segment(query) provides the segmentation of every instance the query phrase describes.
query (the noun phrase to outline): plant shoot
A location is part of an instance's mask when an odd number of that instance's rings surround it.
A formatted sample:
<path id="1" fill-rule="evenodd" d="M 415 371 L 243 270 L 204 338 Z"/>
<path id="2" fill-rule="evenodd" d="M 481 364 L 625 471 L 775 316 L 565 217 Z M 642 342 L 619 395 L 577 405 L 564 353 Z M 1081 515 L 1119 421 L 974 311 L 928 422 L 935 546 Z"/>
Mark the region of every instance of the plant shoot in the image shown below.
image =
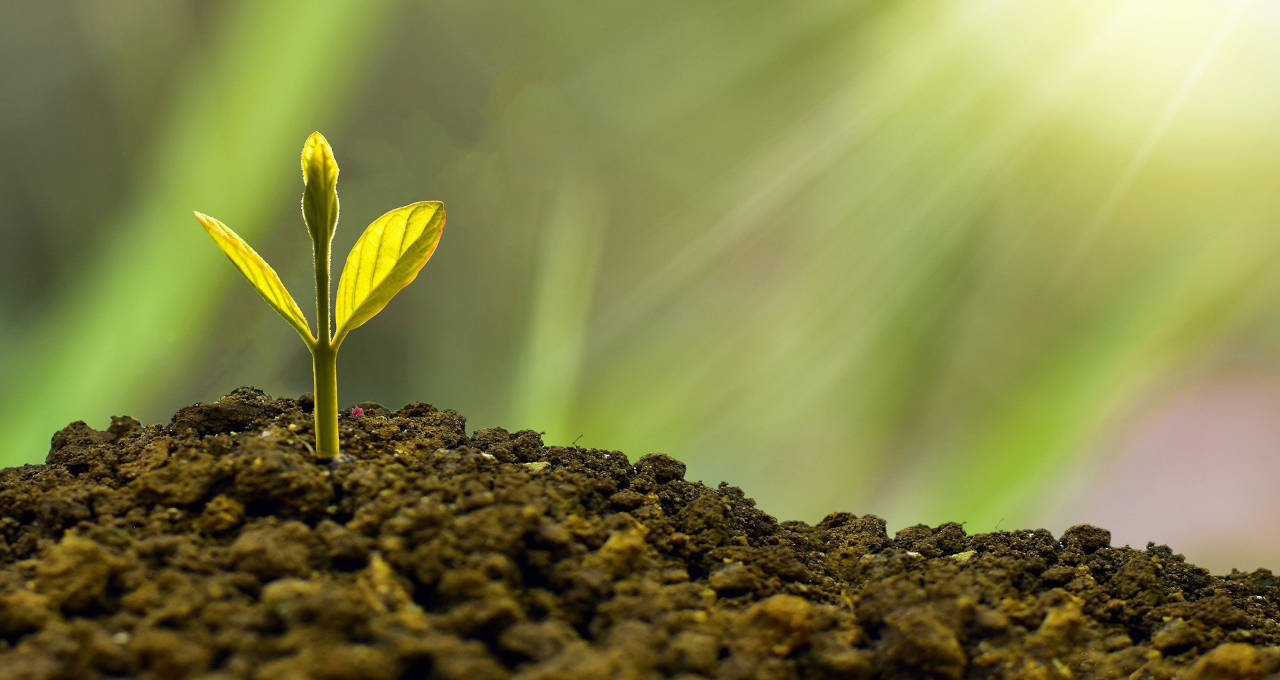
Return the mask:
<path id="1" fill-rule="evenodd" d="M 355 243 L 343 268 L 331 308 L 331 243 L 338 219 L 339 205 L 336 187 L 339 170 L 330 145 L 318 131 L 307 138 L 300 156 L 304 186 L 301 211 L 312 242 L 316 288 L 317 331 L 313 334 L 309 322 L 272 267 L 241 238 L 221 221 L 199 212 L 194 215 L 222 251 L 268 303 L 297 331 L 313 357 L 314 415 L 317 457 L 332 459 L 339 451 L 336 354 L 347 334 L 380 312 L 395 294 L 412 282 L 438 246 L 445 221 L 444 204 L 438 201 L 417 202 L 390 211 L 373 221 Z"/>

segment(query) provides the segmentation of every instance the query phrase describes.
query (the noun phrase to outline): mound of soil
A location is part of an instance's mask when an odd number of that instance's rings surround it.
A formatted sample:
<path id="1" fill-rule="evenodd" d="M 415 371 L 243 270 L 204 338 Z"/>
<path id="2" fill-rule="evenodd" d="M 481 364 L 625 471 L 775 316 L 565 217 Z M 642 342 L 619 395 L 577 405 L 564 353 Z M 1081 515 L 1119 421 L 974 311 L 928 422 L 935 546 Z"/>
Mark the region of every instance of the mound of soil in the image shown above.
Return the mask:
<path id="1" fill-rule="evenodd" d="M 481 429 L 468 436 L 461 415 L 416 402 L 394 412 L 369 403 L 361 417 L 342 417 L 343 456 L 323 465 L 313 459 L 309 399 L 274 399 L 244 387 L 217 402 L 184 408 L 164 427 L 117 416 L 105 432 L 75 422 L 54 435 L 47 463 L 0 471 L 0 678 L 178 678 L 528 680 L 699 678 L 1260 678 L 1280 671 L 1280 589 L 1267 570 L 1214 577 L 1162 546 L 1114 548 L 1102 528 L 1075 526 L 1058 539 L 1042 529 L 967 536 L 958 524 L 910 527 L 890 538 L 879 518 L 836 513 L 815 525 L 775 521 L 735 487 L 685 481 L 683 463 L 656 453 L 631 462 L 620 452 L 544 446 L 536 432 Z"/>

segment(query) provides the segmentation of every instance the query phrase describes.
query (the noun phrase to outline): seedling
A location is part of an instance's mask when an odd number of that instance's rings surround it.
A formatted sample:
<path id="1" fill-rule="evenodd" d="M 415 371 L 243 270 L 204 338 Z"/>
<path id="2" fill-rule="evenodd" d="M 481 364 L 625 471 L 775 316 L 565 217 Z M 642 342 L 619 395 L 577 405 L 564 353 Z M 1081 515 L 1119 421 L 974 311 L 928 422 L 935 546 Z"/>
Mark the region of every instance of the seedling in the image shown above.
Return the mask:
<path id="1" fill-rule="evenodd" d="M 312 334 L 309 323 L 273 268 L 230 228 L 216 219 L 195 211 L 196 218 L 220 248 L 270 306 L 295 329 L 311 353 L 313 361 L 314 413 L 317 458 L 332 459 L 339 451 L 336 354 L 347 334 L 380 312 L 399 291 L 412 282 L 438 246 L 445 221 L 444 203 L 436 201 L 418 202 L 389 211 L 372 222 L 356 242 L 348 256 L 337 286 L 333 316 L 330 312 L 331 241 L 338 221 L 339 203 L 336 188 L 338 169 L 331 147 L 319 132 L 313 132 L 304 143 L 301 160 L 304 188 L 301 210 L 313 245 L 316 291 L 317 333 Z"/>

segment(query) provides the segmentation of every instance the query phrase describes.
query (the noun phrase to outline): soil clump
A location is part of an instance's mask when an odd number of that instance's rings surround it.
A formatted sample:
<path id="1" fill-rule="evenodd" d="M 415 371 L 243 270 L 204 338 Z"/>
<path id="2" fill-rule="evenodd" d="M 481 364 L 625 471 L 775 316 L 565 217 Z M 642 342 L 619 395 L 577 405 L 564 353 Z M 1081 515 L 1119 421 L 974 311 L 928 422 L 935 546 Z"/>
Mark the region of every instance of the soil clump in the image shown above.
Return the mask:
<path id="1" fill-rule="evenodd" d="M 0 470 L 0 678 L 83 678 L 553 680 L 939 678 L 1265 678 L 1280 672 L 1280 587 L 1268 570 L 1213 576 L 1162 546 L 1112 547 L 1106 530 L 1078 525 L 1056 538 L 1044 529 L 969 535 L 957 524 L 909 527 L 889 537 L 882 519 L 836 512 L 815 525 L 774 520 L 736 487 L 686 481 L 684 464 L 658 453 L 631 462 L 620 452 L 543 445 L 537 432 L 486 428 L 467 434 L 462 415 L 416 402 L 396 411 L 364 403 L 364 415 L 341 417 L 342 455 L 330 464 L 314 460 L 309 399 L 276 399 L 243 387 L 217 402 L 182 408 L 165 427 L 118 416 L 104 432 L 75 422 L 54 435 L 46 464 Z"/>

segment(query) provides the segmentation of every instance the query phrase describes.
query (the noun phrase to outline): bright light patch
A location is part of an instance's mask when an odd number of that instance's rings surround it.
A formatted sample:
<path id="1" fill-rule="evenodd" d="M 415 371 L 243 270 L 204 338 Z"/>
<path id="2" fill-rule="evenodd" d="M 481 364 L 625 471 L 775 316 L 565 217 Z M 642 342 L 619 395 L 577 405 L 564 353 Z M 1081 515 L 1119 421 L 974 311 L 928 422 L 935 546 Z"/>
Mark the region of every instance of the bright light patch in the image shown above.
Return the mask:
<path id="1" fill-rule="evenodd" d="M 1077 3 L 1049 18 L 1046 3 L 1003 2 L 955 5 L 959 14 L 981 13 L 985 21 L 973 23 L 971 51 L 983 61 L 981 68 L 993 68 L 1016 58 L 1023 60 L 1010 87 L 1029 93 L 1050 89 L 1062 92 L 1062 103 L 1053 114 L 1101 140 L 1114 142 L 1146 139 L 1154 126 L 1164 124 L 1174 130 L 1196 130 L 1194 134 L 1175 133 L 1169 141 L 1188 151 L 1210 151 L 1227 137 L 1242 135 L 1266 120 L 1273 120 L 1280 105 L 1280 90 L 1271 86 L 1280 76 L 1280 10 L 1276 4 L 1242 0 L 1230 2 L 1160 2 L 1153 0 Z M 1055 30 L 1032 55 L 1009 55 L 1006 48 L 1018 35 L 1042 25 L 1045 20 L 1055 20 Z"/>

